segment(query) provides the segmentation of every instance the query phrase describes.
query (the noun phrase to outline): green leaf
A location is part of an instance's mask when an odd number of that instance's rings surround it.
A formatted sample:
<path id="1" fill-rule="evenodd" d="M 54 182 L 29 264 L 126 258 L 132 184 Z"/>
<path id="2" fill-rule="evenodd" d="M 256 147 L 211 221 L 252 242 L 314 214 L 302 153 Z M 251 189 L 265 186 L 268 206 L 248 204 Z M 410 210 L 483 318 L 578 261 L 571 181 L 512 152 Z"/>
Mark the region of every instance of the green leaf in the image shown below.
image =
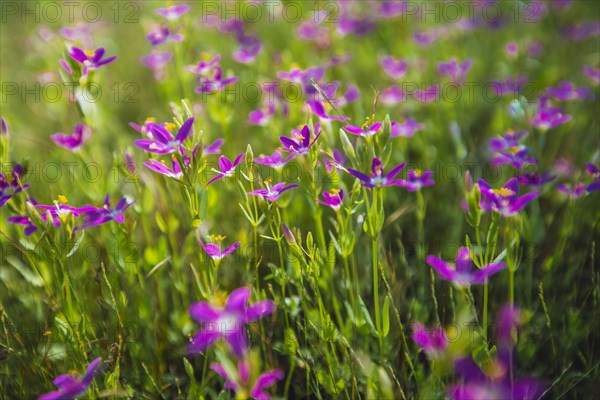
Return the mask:
<path id="1" fill-rule="evenodd" d="M 293 355 L 297 354 L 298 346 L 298 340 L 294 332 L 291 328 L 286 328 L 285 332 L 284 347 L 284 348 L 288 354 Z"/>
<path id="2" fill-rule="evenodd" d="M 189 361 L 184 357 L 183 360 L 185 370 L 188 376 L 192 382 L 195 382 L 195 379 L 193 367 Z"/>
<path id="3" fill-rule="evenodd" d="M 81 230 L 81 234 L 80 236 L 75 243 L 70 251 L 66 256 L 66 258 L 68 258 L 72 256 L 76 251 L 80 245 L 85 234 L 85 230 Z"/>
<path id="4" fill-rule="evenodd" d="M 11 256 L 6 256 L 6 261 L 16 269 L 23 277 L 26 281 L 34 286 L 39 287 L 43 286 L 43 280 L 28 267 L 18 258 L 14 256 L 10 255 Z"/>
<path id="5" fill-rule="evenodd" d="M 383 337 L 385 337 L 388 335 L 390 328 L 389 311 L 390 301 L 390 297 L 386 296 L 384 301 L 382 317 L 383 326 L 382 331 Z"/>

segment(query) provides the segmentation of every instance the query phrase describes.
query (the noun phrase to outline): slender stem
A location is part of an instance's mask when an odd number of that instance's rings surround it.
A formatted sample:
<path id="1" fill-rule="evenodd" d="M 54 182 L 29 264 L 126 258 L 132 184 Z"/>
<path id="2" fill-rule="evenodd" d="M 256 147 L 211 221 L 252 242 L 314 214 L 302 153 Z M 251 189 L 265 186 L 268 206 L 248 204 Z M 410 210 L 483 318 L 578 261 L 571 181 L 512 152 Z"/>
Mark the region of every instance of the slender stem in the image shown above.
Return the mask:
<path id="1" fill-rule="evenodd" d="M 383 345 L 382 341 L 381 320 L 380 312 L 379 307 L 379 296 L 378 255 L 378 244 L 377 237 L 372 239 L 372 253 L 373 265 L 372 269 L 373 277 L 373 292 L 375 313 L 376 327 L 378 338 L 379 346 L 380 358 L 383 359 Z"/>
<path id="2" fill-rule="evenodd" d="M 487 339 L 487 333 L 488 327 L 487 323 L 488 317 L 488 294 L 489 296 L 488 289 L 488 283 L 487 278 L 484 284 L 483 305 L 483 336 L 486 341 Z"/>

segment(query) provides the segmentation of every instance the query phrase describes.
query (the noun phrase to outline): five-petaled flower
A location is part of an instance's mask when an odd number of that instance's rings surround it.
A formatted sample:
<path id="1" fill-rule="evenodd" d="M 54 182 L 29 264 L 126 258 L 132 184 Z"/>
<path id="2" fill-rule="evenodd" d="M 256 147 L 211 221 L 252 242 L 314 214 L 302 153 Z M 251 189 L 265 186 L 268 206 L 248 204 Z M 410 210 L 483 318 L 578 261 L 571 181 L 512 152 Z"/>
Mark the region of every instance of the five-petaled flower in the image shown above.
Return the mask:
<path id="1" fill-rule="evenodd" d="M 305 124 L 300 131 L 296 130 L 292 130 L 292 137 L 281 136 L 280 141 L 283 147 L 284 147 L 283 151 L 290 152 L 299 155 L 306 154 L 310 148 L 320 136 L 321 132 L 319 123 L 315 127 L 315 133 L 314 138 L 311 143 L 311 135 L 309 127 Z"/>
<path id="2" fill-rule="evenodd" d="M 506 217 L 514 215 L 521 211 L 522 209 L 540 194 L 538 191 L 532 191 L 518 198 L 518 193 L 519 185 L 518 178 L 514 177 L 507 181 L 503 187 L 498 189 L 492 189 L 488 182 L 482 179 L 477 180 L 482 195 L 480 203 L 483 210 L 488 211 L 495 211 Z"/>
<path id="3" fill-rule="evenodd" d="M 211 364 L 211 369 L 225 379 L 224 388 L 233 390 L 238 394 L 240 398 L 245 398 L 248 394 L 253 398 L 259 400 L 270 400 L 271 396 L 263 391 L 285 377 L 284 372 L 277 369 L 265 372 L 254 379 L 252 386 L 250 381 L 252 374 L 251 365 L 247 360 L 238 360 L 237 371 L 229 371 L 232 372 L 238 372 L 234 375 L 230 375 L 224 367 L 218 363 Z"/>
<path id="4" fill-rule="evenodd" d="M 101 47 L 95 50 L 83 50 L 77 47 L 73 46 L 69 50 L 68 54 L 71 58 L 83 65 L 82 75 L 86 76 L 88 71 L 95 70 L 114 61 L 118 57 L 112 56 L 107 58 L 103 58 L 105 51 L 104 47 Z"/>
<path id="5" fill-rule="evenodd" d="M 378 133 L 382 127 L 383 123 L 374 121 L 374 116 L 370 116 L 372 117 L 367 117 L 365 123 L 360 127 L 352 125 L 347 125 L 342 128 L 349 133 L 360 136 L 365 137 L 370 137 Z"/>
<path id="6" fill-rule="evenodd" d="M 83 377 L 79 380 L 75 377 L 71 375 L 65 374 L 59 376 L 53 381 L 54 385 L 60 390 L 44 394 L 37 399 L 39 400 L 70 400 L 81 396 L 86 392 L 94 377 L 105 368 L 105 365 L 100 365 L 102 360 L 101 358 L 96 358 L 87 368 Z"/>
<path id="7" fill-rule="evenodd" d="M 501 262 L 496 262 L 483 266 L 478 270 L 474 270 L 474 264 L 469 251 L 468 247 L 461 247 L 457 253 L 454 267 L 440 258 L 429 254 L 425 259 L 426 263 L 436 270 L 442 279 L 452 282 L 459 286 L 467 286 L 475 284 L 484 284 L 488 278 L 505 268 L 505 264 Z"/>
<path id="8" fill-rule="evenodd" d="M 279 199 L 280 195 L 284 192 L 293 188 L 298 187 L 298 184 L 291 184 L 286 186 L 285 182 L 281 182 L 276 184 L 271 187 L 269 183 L 265 182 L 267 189 L 260 189 L 249 192 L 247 194 L 255 195 L 256 196 L 260 195 L 266 200 L 273 202 Z"/>
<path id="9" fill-rule="evenodd" d="M 445 351 L 448 346 L 448 340 L 445 332 L 443 328 L 435 328 L 431 330 L 427 329 L 422 323 L 416 322 L 413 325 L 413 333 L 412 337 L 413 339 L 425 353 L 432 357 L 438 357 Z"/>
<path id="10" fill-rule="evenodd" d="M 367 188 L 371 188 L 389 186 L 399 185 L 401 181 L 392 179 L 405 167 L 405 163 L 402 163 L 393 168 L 389 173 L 385 174 L 381 160 L 377 157 L 375 157 L 372 162 L 372 175 L 369 176 L 359 171 L 349 168 L 346 170 L 352 175 L 362 181 L 363 186 Z"/>
<path id="11" fill-rule="evenodd" d="M 341 189 L 333 189 L 328 192 L 323 192 L 322 194 L 325 200 L 326 201 L 319 200 L 315 200 L 319 203 L 330 207 L 335 210 L 339 210 L 341 206 L 344 199 L 344 191 Z"/>
<path id="12" fill-rule="evenodd" d="M 422 171 L 418 169 L 408 171 L 407 180 L 401 179 L 398 185 L 407 188 L 411 192 L 419 190 L 423 187 L 432 185 L 436 182 L 432 179 L 433 171 Z"/>
<path id="13" fill-rule="evenodd" d="M 231 245 L 223 250 L 219 243 L 220 243 L 226 238 L 221 236 L 212 236 L 212 235 L 208 238 L 212 241 L 205 244 L 200 239 L 199 242 L 200 245 L 209 257 L 215 261 L 219 261 L 225 257 L 233 252 L 240 247 L 240 242 L 236 242 Z"/>
<path id="14" fill-rule="evenodd" d="M 233 163 L 225 156 L 221 156 L 218 161 L 219 166 L 220 170 L 213 169 L 213 171 L 217 173 L 217 175 L 206 183 L 208 185 L 215 181 L 225 177 L 230 177 L 234 175 L 235 169 L 237 165 L 239 165 L 245 156 L 245 154 L 241 152 L 235 159 Z"/>
<path id="15" fill-rule="evenodd" d="M 0 207 L 4 206 L 5 203 L 14 195 L 28 188 L 30 186 L 27 184 L 23 184 L 22 181 L 23 168 L 20 164 L 16 164 L 13 168 L 10 174 L 6 175 L 0 172 Z"/>
<path id="16" fill-rule="evenodd" d="M 135 202 L 127 203 L 126 198 L 122 198 L 116 205 L 114 209 L 110 209 L 110 199 L 107 194 L 103 206 L 99 208 L 94 208 L 86 212 L 84 219 L 86 221 L 80 226 L 76 227 L 76 229 L 83 229 L 94 226 L 97 226 L 113 220 L 119 223 L 124 223 L 124 212 Z M 92 208 L 92 206 L 83 206 L 88 207 Z"/>
<path id="17" fill-rule="evenodd" d="M 191 117 L 185 121 L 178 131 L 177 135 L 174 137 L 168 130 L 174 128 L 174 124 L 168 124 L 164 127 L 157 124 L 152 124 L 149 126 L 154 140 L 150 139 L 139 139 L 134 142 L 135 146 L 145 151 L 157 154 L 164 154 L 173 153 L 181 149 L 182 144 L 192 133 L 192 128 L 195 117 Z"/>
<path id="18" fill-rule="evenodd" d="M 262 300 L 248 306 L 251 290 L 245 286 L 232 291 L 225 303 L 224 308 L 217 308 L 207 302 L 197 302 L 191 305 L 189 311 L 191 317 L 197 322 L 205 326 L 192 337 L 188 347 L 189 353 L 198 353 L 204 351 L 221 339 L 227 342 L 236 356 L 241 357 L 249 347 L 245 331 L 245 325 L 258 320 L 274 312 L 276 307 L 272 300 Z"/>

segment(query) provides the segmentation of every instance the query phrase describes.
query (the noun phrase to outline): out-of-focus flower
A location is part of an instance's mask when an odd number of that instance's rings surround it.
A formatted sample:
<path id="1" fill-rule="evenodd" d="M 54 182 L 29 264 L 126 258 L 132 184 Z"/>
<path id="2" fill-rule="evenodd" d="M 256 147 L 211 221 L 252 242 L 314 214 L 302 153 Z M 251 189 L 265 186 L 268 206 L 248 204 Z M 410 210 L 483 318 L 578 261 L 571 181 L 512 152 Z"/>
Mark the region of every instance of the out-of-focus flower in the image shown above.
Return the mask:
<path id="1" fill-rule="evenodd" d="M 75 42 L 80 42 L 84 48 L 92 48 L 94 43 L 94 42 L 91 30 L 91 25 L 88 23 L 78 22 L 75 27 L 63 27 L 58 30 L 59 34 L 68 40 Z"/>
<path id="2" fill-rule="evenodd" d="M 505 150 L 501 150 L 496 153 L 492 159 L 492 162 L 498 164 L 511 164 L 514 168 L 518 169 L 522 168 L 526 164 L 537 164 L 538 160 L 535 158 L 529 156 L 529 149 L 522 145 L 518 145 Z"/>
<path id="3" fill-rule="evenodd" d="M 50 137 L 53 142 L 62 147 L 71 151 L 75 152 L 79 150 L 83 144 L 91 138 L 91 128 L 83 123 L 79 122 L 75 127 L 72 135 L 67 135 L 61 132 L 51 135 Z"/>
<path id="4" fill-rule="evenodd" d="M 251 365 L 244 359 L 238 361 L 237 370 L 237 374 L 233 376 L 229 375 L 225 368 L 221 364 L 215 363 L 211 364 L 211 369 L 225 379 L 224 388 L 231 389 L 240 394 L 239 397 L 244 399 L 249 394 L 252 398 L 260 400 L 271 400 L 271 396 L 263 391 L 267 388 L 275 384 L 279 380 L 283 379 L 285 375 L 282 371 L 277 369 L 265 372 L 256 378 L 252 384 L 250 384 L 251 370 Z"/>
<path id="5" fill-rule="evenodd" d="M 101 47 L 95 50 L 87 50 L 85 51 L 77 47 L 73 46 L 69 50 L 68 54 L 71 58 L 83 65 L 82 75 L 86 76 L 88 71 L 95 70 L 114 61 L 117 57 L 115 56 L 104 58 L 105 49 Z"/>
<path id="6" fill-rule="evenodd" d="M 586 76 L 596 83 L 600 83 L 600 68 L 594 68 L 588 65 L 584 65 L 583 67 L 583 71 Z"/>
<path id="7" fill-rule="evenodd" d="M 189 11 L 191 7 L 186 4 L 178 4 L 165 8 L 159 8 L 155 10 L 156 14 L 165 18 L 170 21 L 174 21 L 179 19 Z"/>
<path id="8" fill-rule="evenodd" d="M 436 270 L 442 279 L 452 282 L 459 286 L 480 285 L 485 283 L 488 278 L 505 268 L 505 264 L 501 262 L 493 263 L 483 266 L 478 270 L 474 268 L 474 264 L 469 251 L 468 247 L 461 247 L 458 251 L 456 256 L 455 265 L 453 266 L 440 258 L 429 254 L 425 259 L 426 263 Z"/>
<path id="9" fill-rule="evenodd" d="M 344 191 L 340 189 L 333 189 L 328 192 L 323 192 L 322 194 L 325 201 L 317 200 L 315 201 L 321 204 L 328 206 L 336 210 L 340 209 L 342 203 L 344 199 Z"/>
<path id="10" fill-rule="evenodd" d="M 174 138 L 169 130 L 175 128 L 174 124 L 166 124 L 165 127 L 157 124 L 150 124 L 150 130 L 154 139 L 140 139 L 135 141 L 134 145 L 139 148 L 148 152 L 158 154 L 164 154 L 173 153 L 181 149 L 182 144 L 192 133 L 192 128 L 194 121 L 194 117 L 191 117 L 185 121 L 179 129 L 177 134 Z"/>
<path id="11" fill-rule="evenodd" d="M 394 105 L 402 103 L 406 101 L 407 97 L 406 93 L 397 85 L 392 85 L 382 91 L 379 97 L 382 104 L 389 105 Z"/>
<path id="12" fill-rule="evenodd" d="M 3 116 L 1 119 L 0 117 L 0 136 L 8 136 L 9 132 L 8 124 Z"/>
<path id="13" fill-rule="evenodd" d="M 575 87 L 572 82 L 565 81 L 560 83 L 557 87 L 551 87 L 546 89 L 546 94 L 549 96 L 561 101 L 576 100 L 589 99 L 593 99 L 594 97 L 591 92 L 590 88 L 585 86 L 578 88 Z"/>
<path id="14" fill-rule="evenodd" d="M 324 159 L 324 163 L 329 174 L 335 169 L 339 169 L 346 170 L 345 166 L 346 162 L 346 159 L 342 152 L 341 153 L 338 149 L 334 149 L 331 156 Z"/>
<path id="15" fill-rule="evenodd" d="M 198 75 L 205 75 L 211 72 L 214 68 L 218 66 L 221 59 L 221 55 L 216 55 L 211 59 L 207 61 L 206 60 L 202 60 L 197 63 L 197 65 L 191 65 L 184 68 L 188 71 Z"/>
<path id="16" fill-rule="evenodd" d="M 359 171 L 350 168 L 346 169 L 348 173 L 359 179 L 364 187 L 369 188 L 381 187 L 398 185 L 401 181 L 392 179 L 405 167 L 406 163 L 402 163 L 393 168 L 385 175 L 381 160 L 377 157 L 373 158 L 371 170 L 372 174 L 373 175 L 369 176 Z"/>
<path id="17" fill-rule="evenodd" d="M 586 184 L 582 182 L 573 185 L 561 184 L 557 185 L 557 190 L 560 192 L 565 194 L 571 198 L 576 199 L 582 196 L 587 195 Z"/>
<path id="18" fill-rule="evenodd" d="M 491 150 L 497 152 L 517 147 L 521 145 L 520 140 L 525 137 L 529 133 L 526 131 L 517 131 L 509 130 L 501 137 L 496 137 L 489 140 L 489 145 Z"/>
<path id="19" fill-rule="evenodd" d="M 171 178 L 176 179 L 180 179 L 183 175 L 180 165 L 175 156 L 172 156 L 172 169 L 168 168 L 165 164 L 155 159 L 153 159 L 148 162 L 142 162 L 146 167 L 156 172 Z M 189 159 L 188 162 L 189 165 Z"/>
<path id="20" fill-rule="evenodd" d="M 380 59 L 380 63 L 383 68 L 385 73 L 393 79 L 398 80 L 402 78 L 406 73 L 408 65 L 406 61 L 399 59 L 398 61 L 391 56 L 385 56 Z"/>
<path id="21" fill-rule="evenodd" d="M 593 164 L 588 162 L 585 167 L 585 172 L 592 177 L 592 181 L 585 189 L 589 192 L 600 190 L 600 170 L 597 166 Z"/>
<path id="22" fill-rule="evenodd" d="M 81 396 L 86 392 L 94 377 L 104 369 L 105 365 L 100 365 L 102 358 L 96 358 L 87 368 L 85 373 L 80 380 L 73 376 L 66 374 L 58 376 L 52 383 L 60 390 L 41 395 L 37 400 L 70 400 Z"/>
<path id="23" fill-rule="evenodd" d="M 286 186 L 285 182 L 281 182 L 276 184 L 271 187 L 269 183 L 265 183 L 268 189 L 260 189 L 249 192 L 247 194 L 258 196 L 260 196 L 267 200 L 271 202 L 278 200 L 282 193 L 293 188 L 298 187 L 298 184 L 293 184 Z"/>
<path id="24" fill-rule="evenodd" d="M 460 85 L 464 83 L 465 81 L 466 74 L 472 65 L 472 59 L 468 59 L 462 62 L 458 62 L 456 58 L 453 58 L 447 62 L 443 62 L 438 64 L 437 72 L 441 75 L 445 75 L 449 76 L 452 82 Z"/>
<path id="25" fill-rule="evenodd" d="M 209 185 L 215 181 L 221 179 L 225 177 L 231 177 L 235 174 L 235 169 L 245 157 L 245 153 L 240 153 L 235 159 L 233 163 L 225 156 L 221 156 L 218 161 L 218 163 L 220 170 L 212 170 L 218 174 L 206 183 Z"/>
<path id="26" fill-rule="evenodd" d="M 518 54 L 518 45 L 514 42 L 510 42 L 505 45 L 505 52 L 511 57 L 516 57 Z"/>
<path id="27" fill-rule="evenodd" d="M 435 184 L 435 182 L 432 178 L 433 174 L 433 171 L 422 171 L 419 169 L 408 171 L 406 180 L 402 179 L 399 181 L 398 185 L 405 188 L 411 192 L 419 190 L 423 187 L 428 186 Z"/>
<path id="28" fill-rule="evenodd" d="M 443 354 L 448 346 L 448 340 L 443 328 L 435 328 L 431 330 L 427 329 L 422 323 L 417 322 L 413 324 L 413 331 L 412 338 L 426 354 L 434 358 L 438 357 Z"/>
<path id="29" fill-rule="evenodd" d="M 262 44 L 258 37 L 251 35 L 238 35 L 238 42 L 240 45 L 239 49 L 232 54 L 232 58 L 239 63 L 248 64 L 254 61 L 260 52 L 262 48 Z"/>
<path id="30" fill-rule="evenodd" d="M 22 165 L 16 164 L 12 169 L 11 173 L 7 175 L 0 173 L 0 207 L 4 206 L 9 199 L 16 194 L 28 188 L 29 188 L 29 184 L 23 184 L 22 180 L 23 170 Z"/>
<path id="31" fill-rule="evenodd" d="M 542 130 L 546 130 L 551 129 L 570 121 L 572 118 L 571 116 L 563 113 L 562 109 L 551 105 L 547 97 L 541 97 L 539 101 L 538 107 L 535 114 L 531 119 L 531 124 L 536 127 Z"/>
<path id="32" fill-rule="evenodd" d="M 198 353 L 204 351 L 221 339 L 227 342 L 236 356 L 241 357 L 248 348 L 248 344 L 245 332 L 245 325 L 258 320 L 274 312 L 276 307 L 272 300 L 263 300 L 248 306 L 248 301 L 252 291 L 246 287 L 236 289 L 232 292 L 225 303 L 224 308 L 217 308 L 207 302 L 197 302 L 191 305 L 189 309 L 190 316 L 197 322 L 204 325 L 202 329 L 193 336 L 188 347 L 189 353 Z"/>
<path id="33" fill-rule="evenodd" d="M 174 32 L 168 27 L 164 25 L 157 25 L 146 37 L 152 46 L 157 46 L 166 43 L 170 41 L 176 42 L 180 42 L 184 39 L 183 35 Z"/>
<path id="34" fill-rule="evenodd" d="M 214 69 L 214 74 L 209 78 L 203 77 L 199 77 L 198 80 L 199 86 L 194 90 L 198 93 L 211 93 L 223 90 L 226 87 L 238 81 L 239 79 L 236 75 L 228 78 L 222 78 L 222 69 L 219 67 L 214 68 Z"/>
<path id="35" fill-rule="evenodd" d="M 295 156 L 291 155 L 284 158 L 281 152 L 277 151 L 270 156 L 255 157 L 253 162 L 271 167 L 277 169 L 281 169 Z"/>
<path id="36" fill-rule="evenodd" d="M 582 41 L 590 37 L 600 35 L 600 21 L 595 21 L 587 22 L 572 26 L 563 29 L 563 35 L 569 39 L 575 41 Z"/>
<path id="37" fill-rule="evenodd" d="M 165 74 L 165 68 L 171 61 L 173 58 L 172 52 L 166 51 L 152 50 L 149 55 L 142 56 L 140 60 L 143 65 L 147 67 L 152 69 L 154 73 L 154 79 L 159 80 L 163 79 L 166 75 Z"/>
<path id="38" fill-rule="evenodd" d="M 320 120 L 326 121 L 333 120 L 346 121 L 350 117 L 342 116 L 329 115 L 326 110 L 326 106 L 323 103 L 316 99 L 306 101 L 306 103 L 309 107 L 312 113 L 318 116 Z"/>
<path id="39" fill-rule="evenodd" d="M 520 197 L 518 195 L 519 186 L 518 179 L 515 177 L 508 180 L 502 188 L 496 189 L 492 189 L 488 182 L 482 179 L 477 180 L 482 195 L 480 203 L 483 210 L 488 211 L 495 211 L 506 217 L 514 215 L 518 213 L 528 204 L 540 194 L 538 191 L 532 191 Z"/>
<path id="40" fill-rule="evenodd" d="M 410 118 L 402 122 L 391 121 L 391 130 L 390 137 L 412 137 L 415 132 L 423 128 L 425 126 L 421 123 L 417 123 L 415 119 Z"/>
<path id="41" fill-rule="evenodd" d="M 517 77 L 509 77 L 504 80 L 499 80 L 491 81 L 490 84 L 491 87 L 496 96 L 502 96 L 510 94 L 514 96 L 518 95 L 528 81 L 527 77 L 523 76 Z"/>
<path id="42" fill-rule="evenodd" d="M 440 84 L 435 84 L 423 90 L 417 88 L 413 93 L 413 97 L 420 102 L 424 103 L 428 103 L 439 100 L 440 88 Z"/>
<path id="43" fill-rule="evenodd" d="M 548 171 L 541 174 L 541 175 L 534 172 L 528 173 L 524 173 L 518 176 L 519 183 L 526 186 L 537 187 L 543 186 L 544 184 L 548 183 L 556 178 L 556 177 Z"/>

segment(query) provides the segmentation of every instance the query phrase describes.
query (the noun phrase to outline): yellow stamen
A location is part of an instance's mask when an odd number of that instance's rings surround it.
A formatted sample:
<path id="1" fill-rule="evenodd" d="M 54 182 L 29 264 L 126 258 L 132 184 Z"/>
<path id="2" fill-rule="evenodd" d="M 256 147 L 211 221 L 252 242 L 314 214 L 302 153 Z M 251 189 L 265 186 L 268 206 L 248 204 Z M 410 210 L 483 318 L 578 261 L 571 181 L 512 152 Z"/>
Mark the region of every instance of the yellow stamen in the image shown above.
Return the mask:
<path id="1" fill-rule="evenodd" d="M 420 169 L 416 169 L 415 168 L 414 173 L 416 177 L 421 177 L 422 175 L 422 171 Z"/>
<path id="2" fill-rule="evenodd" d="M 49 330 L 46 330 L 43 335 L 44 336 L 46 337 L 51 335 L 53 333 Z"/>
<path id="3" fill-rule="evenodd" d="M 91 50 L 85 50 L 84 52 L 87 56 L 91 56 L 90 57 L 95 55 L 95 51 Z"/>
<path id="4" fill-rule="evenodd" d="M 68 202 L 68 201 L 66 197 L 62 195 L 58 195 L 58 202 L 59 202 L 63 204 L 69 203 Z"/>
<path id="5" fill-rule="evenodd" d="M 152 117 L 148 117 L 145 121 L 145 125 L 146 124 L 150 122 L 156 122 L 156 118 Z"/>
<path id="6" fill-rule="evenodd" d="M 373 113 L 371 117 L 367 116 L 365 120 L 365 123 L 362 124 L 361 129 L 365 130 L 366 129 L 370 127 L 374 122 L 374 115 Z"/>
<path id="7" fill-rule="evenodd" d="M 334 188 L 330 190 L 330 194 L 333 196 L 335 196 L 339 195 L 340 191 L 339 189 L 335 188 Z"/>
<path id="8" fill-rule="evenodd" d="M 210 235 L 209 237 L 210 241 L 214 243 L 217 242 L 221 242 L 225 240 L 226 238 L 226 236 L 216 235 Z"/>
<path id="9" fill-rule="evenodd" d="M 498 189 L 492 189 L 492 192 L 503 197 L 506 197 L 514 195 L 514 193 L 512 190 L 505 188 L 500 188 Z"/>
<path id="10" fill-rule="evenodd" d="M 270 178 L 268 178 L 263 181 L 265 185 L 270 185 L 268 184 L 272 183 L 272 179 Z"/>
<path id="11" fill-rule="evenodd" d="M 202 52 L 204 53 L 201 53 L 201 59 L 204 61 L 208 61 L 212 58 L 210 54 L 206 52 Z"/>
<path id="12" fill-rule="evenodd" d="M 517 146 L 510 148 L 510 150 L 511 154 L 515 155 L 516 154 L 520 151 L 520 148 Z"/>
<path id="13" fill-rule="evenodd" d="M 174 123 L 166 123 L 165 125 L 165 129 L 170 132 L 177 127 L 176 126 Z"/>

